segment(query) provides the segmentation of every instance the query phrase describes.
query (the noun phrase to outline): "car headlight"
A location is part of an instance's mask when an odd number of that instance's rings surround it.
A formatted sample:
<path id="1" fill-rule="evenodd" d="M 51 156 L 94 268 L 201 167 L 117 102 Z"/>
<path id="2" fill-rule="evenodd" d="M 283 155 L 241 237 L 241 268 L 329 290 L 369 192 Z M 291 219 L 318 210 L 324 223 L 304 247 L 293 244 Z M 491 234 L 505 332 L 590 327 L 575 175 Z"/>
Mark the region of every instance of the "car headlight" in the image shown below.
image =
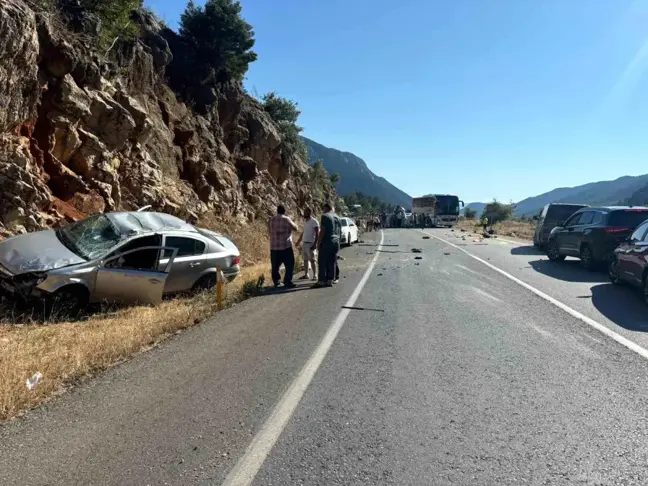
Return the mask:
<path id="1" fill-rule="evenodd" d="M 13 275 L 1 262 L 0 264 L 0 275 L 8 276 L 12 276 Z"/>

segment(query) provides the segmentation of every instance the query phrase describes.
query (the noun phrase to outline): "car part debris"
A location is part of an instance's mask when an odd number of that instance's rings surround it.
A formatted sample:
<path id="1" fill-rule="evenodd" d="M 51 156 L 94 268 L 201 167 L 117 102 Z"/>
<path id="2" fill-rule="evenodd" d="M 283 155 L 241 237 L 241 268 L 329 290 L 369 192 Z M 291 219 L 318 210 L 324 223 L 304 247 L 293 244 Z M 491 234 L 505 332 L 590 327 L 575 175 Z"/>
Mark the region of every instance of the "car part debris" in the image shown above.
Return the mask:
<path id="1" fill-rule="evenodd" d="M 422 253 L 422 249 L 416 248 L 412 248 L 412 253 Z"/>
<path id="2" fill-rule="evenodd" d="M 357 310 L 369 311 L 380 312 L 386 312 L 382 309 L 377 309 L 360 307 L 350 306 L 341 306 L 342 309 Z"/>
<path id="3" fill-rule="evenodd" d="M 418 256 L 416 258 L 415 256 L 415 260 L 422 260 L 422 257 Z"/>
<path id="4" fill-rule="evenodd" d="M 26 380 L 26 386 L 30 391 L 33 390 L 43 377 L 42 373 L 38 372 L 37 372 L 30 378 Z"/>
<path id="5" fill-rule="evenodd" d="M 444 252 L 444 255 L 450 255 L 452 254 L 448 252 Z"/>
<path id="6" fill-rule="evenodd" d="M 424 239 L 429 240 L 430 238 L 430 236 L 423 236 L 422 239 Z"/>
<path id="7" fill-rule="evenodd" d="M 383 273 L 378 273 L 377 276 L 383 276 Z"/>

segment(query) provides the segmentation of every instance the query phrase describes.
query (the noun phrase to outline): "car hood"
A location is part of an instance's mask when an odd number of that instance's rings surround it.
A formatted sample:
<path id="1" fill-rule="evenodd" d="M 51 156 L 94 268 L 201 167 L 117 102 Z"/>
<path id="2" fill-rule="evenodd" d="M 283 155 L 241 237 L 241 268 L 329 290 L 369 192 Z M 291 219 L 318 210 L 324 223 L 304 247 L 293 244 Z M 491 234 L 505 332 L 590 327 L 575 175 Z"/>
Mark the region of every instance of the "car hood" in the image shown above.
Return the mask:
<path id="1" fill-rule="evenodd" d="M 60 242 L 53 230 L 47 230 L 39 232 L 30 233 L 10 238 L 0 243 L 0 265 L 13 274 L 46 271 L 85 262 L 82 258 L 69 250 Z"/>

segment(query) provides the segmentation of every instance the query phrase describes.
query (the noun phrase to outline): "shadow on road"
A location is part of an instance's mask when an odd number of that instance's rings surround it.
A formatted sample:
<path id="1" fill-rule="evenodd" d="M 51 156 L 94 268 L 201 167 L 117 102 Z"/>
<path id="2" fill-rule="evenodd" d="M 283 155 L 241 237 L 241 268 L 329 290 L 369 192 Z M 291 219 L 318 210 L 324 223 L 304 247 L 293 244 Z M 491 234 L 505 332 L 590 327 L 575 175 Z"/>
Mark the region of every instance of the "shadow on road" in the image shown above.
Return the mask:
<path id="1" fill-rule="evenodd" d="M 513 255 L 545 255 L 545 252 L 533 246 L 521 246 L 519 247 L 515 247 L 509 252 Z"/>
<path id="2" fill-rule="evenodd" d="M 593 286 L 591 289 L 592 293 L 592 302 L 596 309 L 608 319 L 623 328 L 634 331 L 644 332 L 648 332 L 648 307 L 642 301 L 640 291 L 628 286 L 617 286 L 610 283 Z"/>
<path id="3" fill-rule="evenodd" d="M 562 262 L 552 262 L 547 259 L 542 260 L 534 260 L 529 263 L 534 270 L 550 277 L 569 282 L 580 282 L 599 283 L 608 282 L 608 278 L 605 274 L 596 272 L 589 272 L 583 269 L 578 260 L 566 260 Z"/>

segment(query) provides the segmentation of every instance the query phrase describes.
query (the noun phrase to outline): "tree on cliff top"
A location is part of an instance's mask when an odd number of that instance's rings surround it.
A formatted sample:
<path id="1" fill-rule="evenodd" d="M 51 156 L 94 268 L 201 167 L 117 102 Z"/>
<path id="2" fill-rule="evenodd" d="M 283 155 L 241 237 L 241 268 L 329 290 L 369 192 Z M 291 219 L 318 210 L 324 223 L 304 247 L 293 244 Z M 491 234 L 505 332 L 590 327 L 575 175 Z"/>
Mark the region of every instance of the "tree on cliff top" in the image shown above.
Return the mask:
<path id="1" fill-rule="evenodd" d="M 203 7 L 197 6 L 190 0 L 180 20 L 180 34 L 183 39 L 196 53 L 196 61 L 213 69 L 217 79 L 222 80 L 226 78 L 242 80 L 248 69 L 248 65 L 257 59 L 256 53 L 252 49 L 255 43 L 253 28 L 241 16 L 242 7 L 239 1 L 229 0 L 208 0 Z"/>
<path id="2" fill-rule="evenodd" d="M 283 161 L 286 165 L 290 157 L 296 155 L 305 161 L 307 156 L 307 149 L 305 144 L 299 135 L 302 130 L 302 128 L 296 124 L 301 113 L 296 102 L 282 97 L 278 96 L 276 92 L 271 92 L 264 95 L 261 101 L 265 110 L 277 125 L 282 138 L 282 155 Z"/>

